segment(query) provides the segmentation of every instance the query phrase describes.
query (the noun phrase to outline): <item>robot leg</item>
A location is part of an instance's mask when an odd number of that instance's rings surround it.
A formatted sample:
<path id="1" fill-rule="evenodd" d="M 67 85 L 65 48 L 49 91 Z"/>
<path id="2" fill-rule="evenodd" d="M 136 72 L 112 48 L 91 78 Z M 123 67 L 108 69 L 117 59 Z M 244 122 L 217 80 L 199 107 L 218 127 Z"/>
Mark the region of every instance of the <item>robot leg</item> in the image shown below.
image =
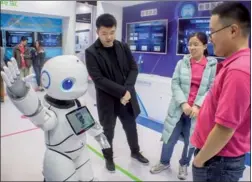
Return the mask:
<path id="1" fill-rule="evenodd" d="M 97 180 L 94 177 L 91 163 L 87 146 L 85 145 L 82 150 L 80 155 L 75 161 L 75 165 L 79 178 L 80 181 L 92 181 Z"/>
<path id="2" fill-rule="evenodd" d="M 43 170 L 43 174 L 45 179 L 45 181 L 79 181 L 79 178 L 77 173 L 76 172 L 75 165 L 71 158 L 70 158 L 64 154 L 60 153 L 60 152 L 49 149 L 47 149 L 45 153 L 44 160 Z"/>

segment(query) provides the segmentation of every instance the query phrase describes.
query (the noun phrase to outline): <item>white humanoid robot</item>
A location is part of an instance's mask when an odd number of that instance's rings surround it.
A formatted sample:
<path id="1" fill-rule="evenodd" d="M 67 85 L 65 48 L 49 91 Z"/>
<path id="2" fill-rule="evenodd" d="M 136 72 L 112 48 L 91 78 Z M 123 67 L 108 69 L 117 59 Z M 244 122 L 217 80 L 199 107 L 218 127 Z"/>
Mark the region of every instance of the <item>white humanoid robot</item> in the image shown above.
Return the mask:
<path id="1" fill-rule="evenodd" d="M 44 130 L 46 147 L 47 147 L 44 158 L 43 173 L 45 181 L 92 181 L 94 177 L 86 143 L 86 133 L 88 133 L 96 139 L 103 149 L 110 147 L 101 127 L 93 118 L 86 106 L 82 106 L 77 99 L 86 93 L 88 85 L 88 74 L 85 65 L 76 56 L 68 55 L 64 55 L 55 57 L 47 61 L 42 69 L 41 76 L 42 85 L 47 91 L 42 103 L 37 95 L 28 82 L 20 78 L 20 73 L 15 59 L 8 63 L 8 67 L 4 66 L 4 70 L 1 74 L 7 86 L 7 93 L 14 105 L 38 127 Z"/>

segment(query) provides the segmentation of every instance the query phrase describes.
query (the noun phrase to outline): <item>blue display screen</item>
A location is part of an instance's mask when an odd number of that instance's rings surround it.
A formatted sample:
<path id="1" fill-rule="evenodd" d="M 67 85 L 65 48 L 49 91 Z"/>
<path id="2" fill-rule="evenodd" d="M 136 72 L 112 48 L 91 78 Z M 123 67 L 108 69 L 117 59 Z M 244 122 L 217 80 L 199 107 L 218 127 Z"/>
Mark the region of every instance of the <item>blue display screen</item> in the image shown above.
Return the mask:
<path id="1" fill-rule="evenodd" d="M 21 40 L 21 37 L 24 36 L 28 39 L 27 44 L 28 46 L 32 46 L 34 41 L 34 33 L 32 32 L 15 31 L 14 31 L 6 31 L 6 47 L 13 47 L 19 44 Z"/>
<path id="2" fill-rule="evenodd" d="M 151 53 L 166 53 L 167 47 L 167 20 L 158 20 L 154 21 L 149 21 L 143 22 L 131 23 L 127 24 L 127 43 L 132 51 L 134 52 Z"/>
<path id="3" fill-rule="evenodd" d="M 61 47 L 62 45 L 62 34 L 60 33 L 43 33 L 39 32 L 38 35 L 38 40 L 40 40 L 42 44 L 43 47 Z"/>
<path id="4" fill-rule="evenodd" d="M 177 50 L 177 54 L 189 54 L 189 52 L 187 47 L 189 39 L 188 41 L 188 39 L 191 34 L 197 32 L 203 32 L 207 34 L 208 37 L 210 33 L 209 25 L 210 19 L 208 18 L 193 18 L 191 19 L 179 19 L 178 22 L 178 35 Z M 209 55 L 210 56 L 214 56 L 213 46 L 209 41 L 207 48 Z"/>

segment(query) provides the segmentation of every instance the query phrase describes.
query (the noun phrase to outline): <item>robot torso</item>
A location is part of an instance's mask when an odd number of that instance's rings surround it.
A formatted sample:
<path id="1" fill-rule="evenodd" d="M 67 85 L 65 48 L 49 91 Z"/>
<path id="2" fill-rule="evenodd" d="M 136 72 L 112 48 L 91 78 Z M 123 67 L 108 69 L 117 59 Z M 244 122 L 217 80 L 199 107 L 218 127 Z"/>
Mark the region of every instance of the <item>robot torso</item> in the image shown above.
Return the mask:
<path id="1" fill-rule="evenodd" d="M 69 101 L 58 101 L 51 98 L 46 95 L 44 99 L 44 106 L 55 113 L 57 117 L 57 124 L 55 128 L 51 130 L 45 132 L 45 141 L 47 148 L 58 151 L 59 152 L 69 156 L 72 158 L 74 158 L 78 157 L 79 153 L 86 143 L 86 135 L 87 134 L 83 133 L 79 135 L 76 135 L 73 129 L 69 123 L 66 116 L 69 113 L 78 108 L 77 102 L 73 100 Z"/>

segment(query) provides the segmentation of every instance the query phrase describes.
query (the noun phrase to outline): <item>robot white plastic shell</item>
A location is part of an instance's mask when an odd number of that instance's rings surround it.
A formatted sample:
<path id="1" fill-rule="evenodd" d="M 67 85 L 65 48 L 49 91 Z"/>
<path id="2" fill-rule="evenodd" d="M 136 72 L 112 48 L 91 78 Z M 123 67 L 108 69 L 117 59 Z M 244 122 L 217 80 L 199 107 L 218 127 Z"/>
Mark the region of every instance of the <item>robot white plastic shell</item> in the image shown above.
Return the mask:
<path id="1" fill-rule="evenodd" d="M 46 92 L 46 96 L 41 101 L 26 79 L 22 79 L 15 59 L 8 63 L 8 67 L 4 65 L 4 71 L 1 72 L 3 79 L 7 86 L 7 93 L 10 99 L 19 111 L 28 117 L 34 125 L 41 128 L 45 133 L 45 144 L 47 148 L 45 153 L 43 167 L 43 174 L 45 178 L 45 181 L 89 181 L 94 179 L 91 163 L 86 144 L 86 133 L 94 137 L 103 149 L 110 148 L 110 146 L 99 123 L 93 122 L 88 128 L 85 133 L 77 134 L 76 130 L 82 131 L 85 125 L 80 125 L 80 119 L 76 117 L 72 119 L 67 118 L 70 112 L 80 114 L 78 110 L 88 107 L 83 106 L 78 102 L 78 98 L 82 96 L 86 93 L 88 86 L 88 74 L 84 63 L 75 56 L 71 55 L 64 55 L 52 58 L 46 62 L 42 70 L 42 84 Z M 73 127 L 72 124 L 77 124 L 77 129 Z"/>

